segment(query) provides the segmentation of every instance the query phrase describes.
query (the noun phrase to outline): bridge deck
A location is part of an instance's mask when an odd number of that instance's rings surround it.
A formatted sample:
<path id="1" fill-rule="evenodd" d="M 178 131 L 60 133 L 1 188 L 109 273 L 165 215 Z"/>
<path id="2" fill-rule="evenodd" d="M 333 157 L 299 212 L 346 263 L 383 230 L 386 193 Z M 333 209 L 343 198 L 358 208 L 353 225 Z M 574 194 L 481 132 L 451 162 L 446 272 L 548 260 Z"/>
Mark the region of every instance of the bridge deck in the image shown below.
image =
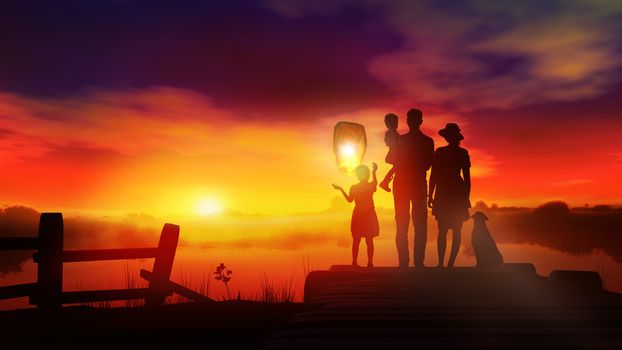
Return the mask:
<path id="1" fill-rule="evenodd" d="M 319 311 L 300 312 L 290 319 L 287 328 L 275 334 L 264 343 L 264 349 L 313 349 L 336 348 L 376 349 L 451 348 L 591 348 L 622 349 L 622 295 L 602 290 L 600 278 L 597 273 L 556 271 L 547 278 L 537 275 L 531 264 L 507 264 L 503 269 L 483 271 L 472 268 L 442 269 L 352 268 L 348 266 L 334 266 L 328 271 L 315 271 L 308 276 L 305 287 L 305 302 L 323 304 Z"/>

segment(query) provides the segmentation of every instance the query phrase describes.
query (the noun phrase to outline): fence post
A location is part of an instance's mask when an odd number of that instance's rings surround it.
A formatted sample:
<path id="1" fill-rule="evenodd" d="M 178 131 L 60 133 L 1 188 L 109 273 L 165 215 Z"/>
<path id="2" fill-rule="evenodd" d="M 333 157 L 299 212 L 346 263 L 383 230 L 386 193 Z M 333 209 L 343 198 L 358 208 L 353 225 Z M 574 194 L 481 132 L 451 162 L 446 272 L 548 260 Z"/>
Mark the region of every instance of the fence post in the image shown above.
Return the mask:
<path id="1" fill-rule="evenodd" d="M 154 263 L 152 271 L 153 277 L 149 284 L 150 294 L 146 301 L 146 306 L 150 306 L 163 305 L 165 297 L 168 293 L 167 287 L 170 276 L 177 247 L 179 235 L 180 226 L 167 223 L 163 227 L 159 242 L 157 254 Z"/>
<path id="2" fill-rule="evenodd" d="M 40 309 L 56 309 L 60 308 L 62 304 L 61 300 L 62 294 L 63 270 L 62 254 L 63 250 L 63 218 L 61 213 L 44 213 L 40 214 L 39 233 L 38 275 L 37 277 L 36 303 Z"/>

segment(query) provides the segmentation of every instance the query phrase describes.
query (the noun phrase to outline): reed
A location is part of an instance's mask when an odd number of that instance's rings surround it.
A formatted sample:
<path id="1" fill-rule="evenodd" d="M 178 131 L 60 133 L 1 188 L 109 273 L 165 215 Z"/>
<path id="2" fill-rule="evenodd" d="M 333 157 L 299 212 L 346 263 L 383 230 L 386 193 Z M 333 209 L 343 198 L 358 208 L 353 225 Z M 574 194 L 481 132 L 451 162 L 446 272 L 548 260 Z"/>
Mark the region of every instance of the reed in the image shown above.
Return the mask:
<path id="1" fill-rule="evenodd" d="M 129 265 L 134 264 L 130 261 L 125 261 L 123 266 L 124 274 L 125 286 L 129 289 L 140 288 L 144 288 L 148 285 L 137 273 L 138 269 Z M 125 306 L 130 308 L 137 307 L 144 307 L 144 299 L 132 299 L 125 301 Z"/>
<path id="2" fill-rule="evenodd" d="M 269 277 L 265 272 L 263 277 L 260 281 L 260 289 L 255 299 L 255 300 L 268 303 L 287 302 L 294 302 L 296 297 L 296 289 L 293 275 L 281 283 L 279 284 Z"/>
<path id="3" fill-rule="evenodd" d="M 596 270 L 599 274 L 601 278 L 601 286 L 603 290 L 607 290 L 608 284 L 607 271 L 605 263 L 601 261 L 598 261 L 596 265 Z"/>

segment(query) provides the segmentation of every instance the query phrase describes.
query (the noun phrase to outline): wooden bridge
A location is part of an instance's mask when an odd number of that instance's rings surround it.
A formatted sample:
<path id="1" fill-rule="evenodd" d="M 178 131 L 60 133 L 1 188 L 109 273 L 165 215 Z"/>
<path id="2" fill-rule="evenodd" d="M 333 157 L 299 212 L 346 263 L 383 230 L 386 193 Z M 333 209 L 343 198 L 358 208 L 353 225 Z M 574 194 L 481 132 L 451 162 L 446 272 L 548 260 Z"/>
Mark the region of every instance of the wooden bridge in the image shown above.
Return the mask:
<path id="1" fill-rule="evenodd" d="M 622 349 L 622 295 L 602 290 L 600 277 L 596 272 L 554 271 L 547 277 L 538 276 L 532 264 L 507 264 L 500 270 L 479 270 L 472 268 L 438 269 L 354 268 L 347 266 L 334 266 L 328 271 L 316 271 L 309 274 L 305 287 L 305 302 L 321 304 L 321 310 L 298 313 L 290 319 L 286 328 L 270 337 L 264 344 L 263 349 L 324 349 L 328 348 L 359 349 L 446 349 L 450 348 L 507 349 L 541 348 L 552 349 Z"/>

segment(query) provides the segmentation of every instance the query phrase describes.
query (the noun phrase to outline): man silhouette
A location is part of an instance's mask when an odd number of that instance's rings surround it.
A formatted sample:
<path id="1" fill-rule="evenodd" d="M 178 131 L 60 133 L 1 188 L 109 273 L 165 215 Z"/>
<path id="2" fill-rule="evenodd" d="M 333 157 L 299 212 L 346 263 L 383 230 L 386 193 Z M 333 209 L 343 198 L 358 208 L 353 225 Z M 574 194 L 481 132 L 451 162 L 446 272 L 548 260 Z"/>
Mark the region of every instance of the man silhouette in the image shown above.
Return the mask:
<path id="1" fill-rule="evenodd" d="M 396 223 L 396 243 L 400 268 L 409 266 L 408 230 L 411 216 L 414 228 L 414 263 L 416 267 L 423 267 L 427 234 L 427 172 L 431 165 L 434 151 L 434 143 L 432 139 L 421 132 L 420 128 L 423 121 L 423 116 L 421 111 L 417 109 L 410 109 L 407 114 L 407 121 L 409 132 L 400 136 L 397 155 L 397 161 L 395 165 L 394 187 L 393 191 Z"/>

